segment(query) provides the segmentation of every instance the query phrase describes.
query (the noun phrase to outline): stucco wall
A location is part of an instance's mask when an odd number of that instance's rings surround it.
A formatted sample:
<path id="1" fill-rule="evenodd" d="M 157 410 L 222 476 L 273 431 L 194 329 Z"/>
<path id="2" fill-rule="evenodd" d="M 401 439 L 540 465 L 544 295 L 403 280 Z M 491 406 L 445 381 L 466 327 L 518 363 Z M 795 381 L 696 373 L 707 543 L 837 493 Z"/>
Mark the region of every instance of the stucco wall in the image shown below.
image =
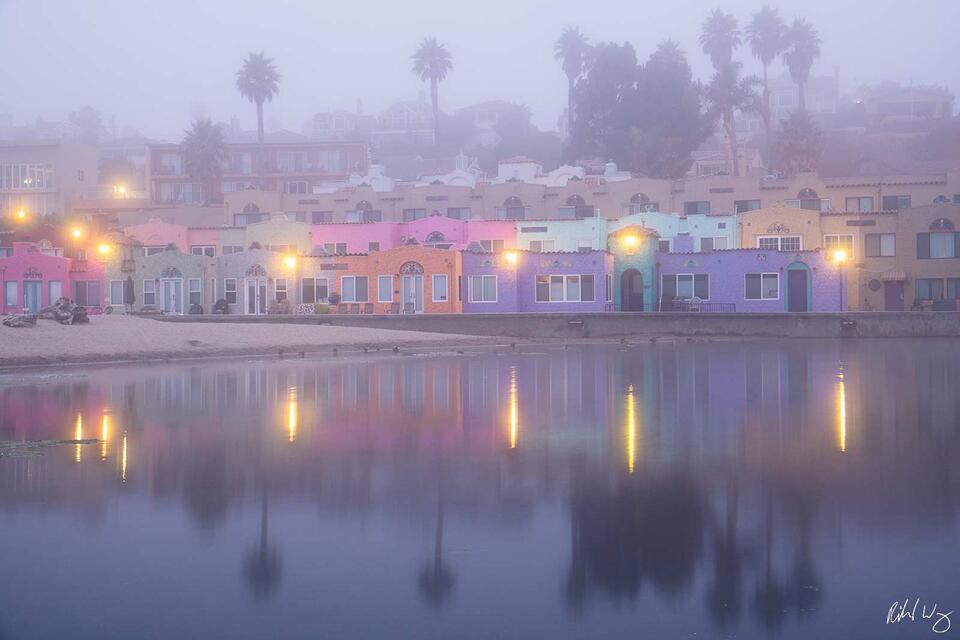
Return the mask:
<path id="1" fill-rule="evenodd" d="M 71 276 L 71 260 L 65 257 L 51 256 L 40 253 L 32 243 L 13 243 L 14 256 L 0 258 L 0 309 L 5 313 L 18 314 L 23 312 L 24 282 L 41 282 L 41 307 L 46 306 L 56 301 L 50 299 L 50 281 L 57 281 L 61 282 L 61 295 L 72 297 Z M 14 305 L 6 305 L 7 283 L 16 283 L 16 301 Z"/>

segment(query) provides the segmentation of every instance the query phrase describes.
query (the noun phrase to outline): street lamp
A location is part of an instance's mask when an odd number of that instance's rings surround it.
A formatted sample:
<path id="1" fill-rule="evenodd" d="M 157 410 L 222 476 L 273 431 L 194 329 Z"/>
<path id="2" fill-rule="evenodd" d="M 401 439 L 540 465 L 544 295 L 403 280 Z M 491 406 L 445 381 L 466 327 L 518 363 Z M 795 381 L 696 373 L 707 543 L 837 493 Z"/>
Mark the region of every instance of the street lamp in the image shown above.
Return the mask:
<path id="1" fill-rule="evenodd" d="M 79 240 L 81 238 L 82 234 L 82 229 L 78 227 L 74 227 L 71 231 L 71 235 L 75 240 Z"/>
<path id="2" fill-rule="evenodd" d="M 843 313 L 843 279 L 844 275 L 843 266 L 847 258 L 847 254 L 845 250 L 841 249 L 838 249 L 833 252 L 833 256 L 838 268 L 839 294 L 839 311 Z"/>
<path id="3" fill-rule="evenodd" d="M 100 255 L 106 257 L 111 251 L 111 246 L 108 244 L 99 244 L 97 249 Z"/>
<path id="4" fill-rule="evenodd" d="M 16 216 L 17 220 L 22 221 L 26 220 L 27 214 L 25 210 L 26 209 L 21 208 L 16 212 Z"/>
<path id="5" fill-rule="evenodd" d="M 517 252 L 513 251 L 509 251 L 504 254 L 505 259 L 509 264 L 513 265 L 517 264 L 518 256 Z"/>
<path id="6" fill-rule="evenodd" d="M 296 266 L 296 261 L 297 263 L 296 257 L 291 255 L 284 258 L 284 263 L 287 268 L 293 270 Z"/>

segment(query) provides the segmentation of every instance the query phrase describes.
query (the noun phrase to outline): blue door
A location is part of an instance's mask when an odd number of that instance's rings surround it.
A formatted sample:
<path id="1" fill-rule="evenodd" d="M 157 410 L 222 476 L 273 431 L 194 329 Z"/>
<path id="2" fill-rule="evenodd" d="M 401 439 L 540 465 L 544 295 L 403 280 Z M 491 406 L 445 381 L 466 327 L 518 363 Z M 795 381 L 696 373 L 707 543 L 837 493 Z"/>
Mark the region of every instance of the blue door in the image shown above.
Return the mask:
<path id="1" fill-rule="evenodd" d="M 42 293 L 42 283 L 39 281 L 24 281 L 24 291 L 23 295 L 24 299 L 24 307 L 25 313 L 38 313 L 41 307 L 42 301 L 41 297 Z"/>

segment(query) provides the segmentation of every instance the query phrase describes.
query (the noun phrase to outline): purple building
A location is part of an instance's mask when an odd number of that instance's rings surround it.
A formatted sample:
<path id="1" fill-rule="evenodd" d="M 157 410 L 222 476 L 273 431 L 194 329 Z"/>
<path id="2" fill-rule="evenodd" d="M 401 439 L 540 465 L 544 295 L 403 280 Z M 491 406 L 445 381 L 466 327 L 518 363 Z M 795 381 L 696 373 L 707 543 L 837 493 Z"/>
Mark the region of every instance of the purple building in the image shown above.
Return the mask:
<path id="1" fill-rule="evenodd" d="M 698 299 L 706 303 L 716 303 L 734 306 L 730 310 L 741 312 L 836 312 L 845 310 L 846 282 L 842 282 L 842 270 L 820 250 L 790 252 L 771 251 L 755 249 L 737 249 L 698 253 L 657 253 L 657 267 L 659 278 L 660 309 L 667 310 L 674 300 Z"/>
<path id="2" fill-rule="evenodd" d="M 602 312 L 610 309 L 612 303 L 614 258 L 608 251 L 595 250 L 580 252 L 550 252 L 508 251 L 497 253 L 463 252 L 462 257 L 463 283 L 463 312 L 468 313 L 527 312 Z"/>

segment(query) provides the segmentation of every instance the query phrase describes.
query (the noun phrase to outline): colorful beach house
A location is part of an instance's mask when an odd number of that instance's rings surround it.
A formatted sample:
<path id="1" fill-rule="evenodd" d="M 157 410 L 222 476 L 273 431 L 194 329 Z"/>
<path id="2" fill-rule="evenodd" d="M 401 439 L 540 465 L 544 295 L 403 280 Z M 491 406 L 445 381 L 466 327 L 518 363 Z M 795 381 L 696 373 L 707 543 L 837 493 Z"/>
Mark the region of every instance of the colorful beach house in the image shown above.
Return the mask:
<path id="1" fill-rule="evenodd" d="M 661 239 L 657 233 L 650 228 L 638 225 L 620 226 L 607 236 L 608 250 L 614 255 L 613 288 L 613 310 L 635 312 L 657 310 L 655 266 Z"/>
<path id="2" fill-rule="evenodd" d="M 604 312 L 612 306 L 614 255 L 604 250 L 573 252 L 536 252 L 515 250 L 496 253 L 464 251 L 463 255 L 463 312 L 468 313 L 538 312 Z"/>
<path id="3" fill-rule="evenodd" d="M 315 224 L 311 228 L 313 246 L 322 246 L 328 254 L 370 253 L 395 248 L 412 242 L 438 248 L 460 250 L 465 249 L 472 243 L 476 243 L 483 251 L 495 251 L 516 247 L 517 227 L 514 221 L 480 220 L 461 220 L 439 215 L 432 215 L 405 222 L 367 222 Z"/>
<path id="4" fill-rule="evenodd" d="M 3 293 L 2 312 L 6 314 L 36 313 L 42 308 L 49 305 L 64 295 L 69 295 L 71 288 L 71 259 L 63 257 L 62 250 L 54 248 L 47 243 L 14 242 L 8 255 L 0 258 L 0 277 Z M 99 282 L 96 288 L 91 288 L 89 301 L 94 302 L 100 300 Z"/>
<path id="5" fill-rule="evenodd" d="M 699 253 L 658 253 L 657 260 L 660 284 L 659 289 L 658 310 L 673 310 L 678 304 L 689 305 L 708 304 L 704 309 L 743 312 L 836 312 L 844 310 L 846 295 L 842 269 L 821 250 L 786 252 L 755 249 L 740 249 Z"/>

